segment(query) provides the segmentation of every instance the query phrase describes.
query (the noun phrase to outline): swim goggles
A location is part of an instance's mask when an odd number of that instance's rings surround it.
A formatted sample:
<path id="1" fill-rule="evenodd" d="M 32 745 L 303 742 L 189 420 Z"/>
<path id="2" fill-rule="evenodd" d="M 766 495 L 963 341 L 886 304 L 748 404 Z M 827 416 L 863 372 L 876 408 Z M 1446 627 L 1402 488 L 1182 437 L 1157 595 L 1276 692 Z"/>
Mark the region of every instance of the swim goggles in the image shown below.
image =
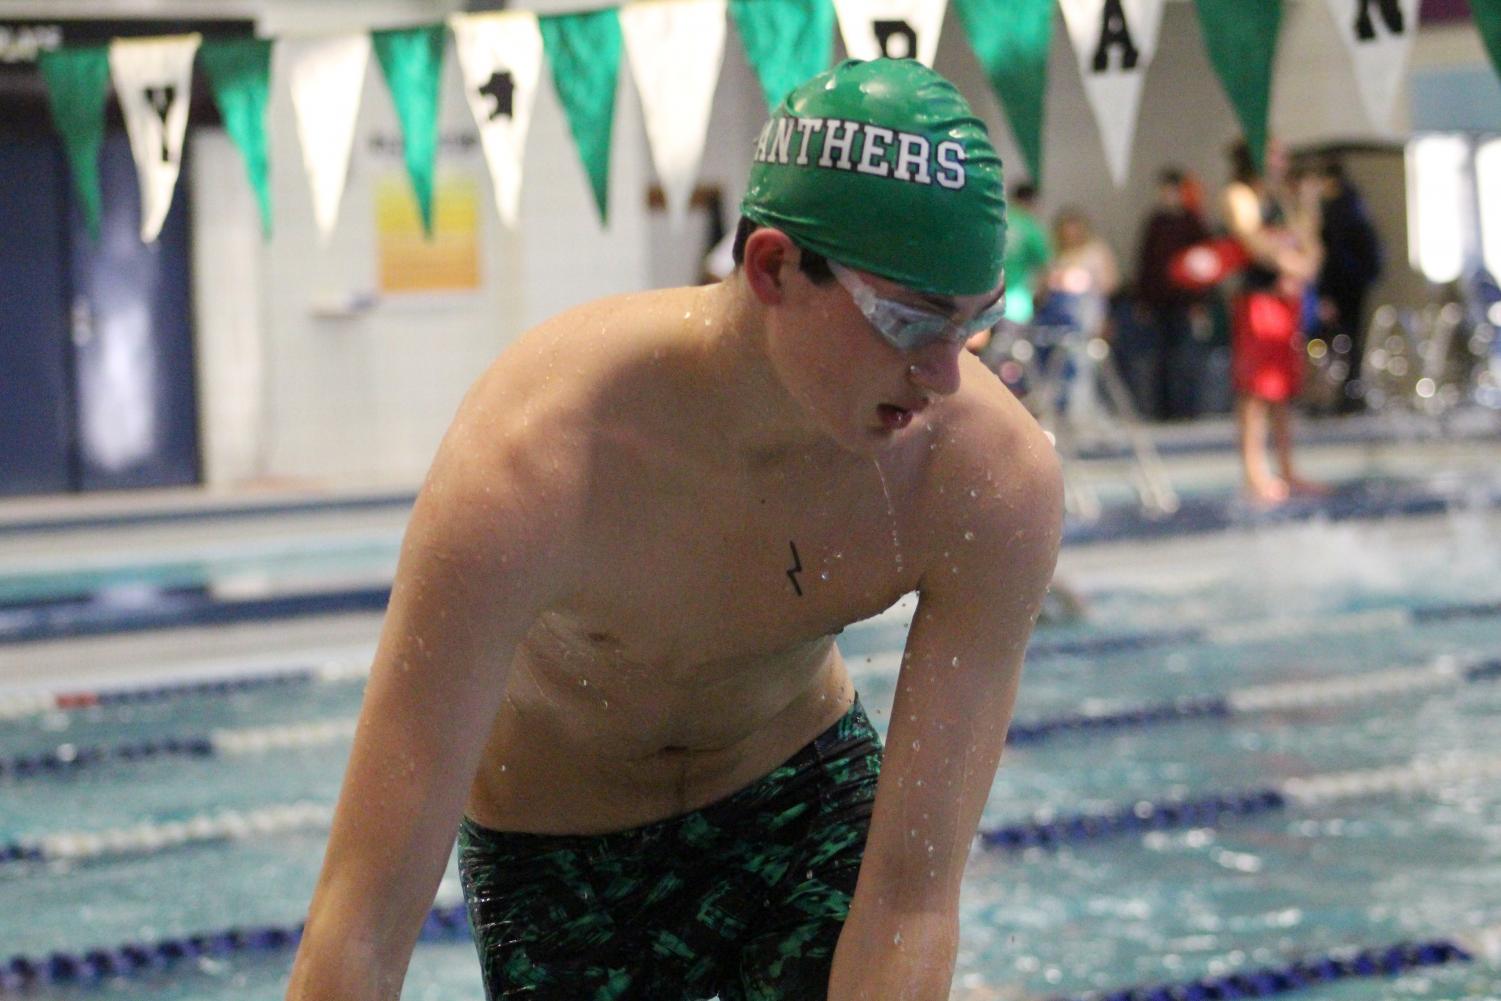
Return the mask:
<path id="1" fill-rule="evenodd" d="M 834 261 L 828 261 L 831 271 L 875 330 L 890 344 L 901 351 L 916 351 L 936 342 L 963 343 L 976 334 L 995 326 L 1004 316 L 1004 296 L 973 318 L 962 324 L 954 323 L 950 317 L 881 296 L 850 269 Z"/>

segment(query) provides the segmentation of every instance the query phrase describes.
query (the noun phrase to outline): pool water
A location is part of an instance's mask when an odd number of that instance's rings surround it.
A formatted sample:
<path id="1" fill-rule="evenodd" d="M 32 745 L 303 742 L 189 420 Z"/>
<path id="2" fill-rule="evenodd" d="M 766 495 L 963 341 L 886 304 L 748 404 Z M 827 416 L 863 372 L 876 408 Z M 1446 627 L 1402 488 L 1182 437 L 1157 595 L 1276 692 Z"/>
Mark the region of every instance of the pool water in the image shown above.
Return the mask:
<path id="1" fill-rule="evenodd" d="M 1039 997 L 1194 978 L 1340 947 L 1442 937 L 1501 923 L 1501 792 L 1495 781 L 1458 777 L 1409 796 L 1381 795 L 1234 819 L 1219 827 L 1149 833 L 1010 854 L 976 850 L 966 875 L 955 998 Z M 1374 523 L 1288 526 L 1211 542 L 1113 546 L 1065 556 L 1060 576 L 1082 595 L 1089 611 L 1081 623 L 1039 628 L 1039 642 L 1240 622 L 1331 621 L 1361 611 L 1501 600 L 1501 539 L 1494 517 L 1476 515 L 1414 527 Z M 1079 812 L 1148 799 L 1266 786 L 1291 777 L 1392 765 L 1455 754 L 1501 755 L 1501 680 L 1321 708 L 1169 723 L 1142 729 L 1064 735 L 1010 749 L 992 790 L 981 827 L 1020 821 L 1040 811 Z M 92 948 L 245 925 L 293 925 L 304 913 L 322 856 L 323 834 L 303 833 L 112 860 L 0 866 L 0 957 Z M 1085 656 L 1040 656 L 1028 664 L 1016 719 L 1032 721 L 1095 706 L 1123 706 L 1278 682 L 1347 676 L 1449 656 L 1501 655 L 1501 615 L 1329 635 L 1315 630 L 1225 644 L 1198 642 Z M 0 784 L 0 842 L 60 830 L 96 830 L 213 811 L 337 797 L 347 745 L 245 758 L 117 763 L 68 776 L 16 779 Z M 355 683 L 97 708 L 0 724 L 0 756 L 55 748 L 353 715 L 361 695 Z M 290 958 L 290 953 L 197 962 L 141 979 L 30 996 L 178 999 L 280 999 Z M 912 601 L 908 598 L 880 618 L 849 628 L 839 640 L 867 709 L 884 735 Z M 1501 970 L 1481 962 L 1307 989 L 1310 999 L 1501 997 Z M 404 999 L 480 998 L 483 994 L 470 945 L 419 944 Z M 457 898 L 452 866 L 439 897 Z"/>

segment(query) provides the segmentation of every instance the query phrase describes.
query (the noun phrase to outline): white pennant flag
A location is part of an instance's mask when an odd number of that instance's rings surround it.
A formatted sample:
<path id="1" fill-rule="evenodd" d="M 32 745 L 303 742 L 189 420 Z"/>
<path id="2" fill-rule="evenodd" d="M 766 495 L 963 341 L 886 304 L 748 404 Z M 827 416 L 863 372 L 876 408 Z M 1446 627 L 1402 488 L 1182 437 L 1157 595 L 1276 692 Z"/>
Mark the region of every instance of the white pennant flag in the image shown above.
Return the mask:
<path id="1" fill-rule="evenodd" d="M 346 181 L 354 134 L 371 48 L 368 35 L 361 33 L 328 39 L 290 40 L 278 46 L 287 61 L 287 72 L 304 165 L 310 182 L 315 219 L 322 239 L 326 241 L 334 229 Z"/>
<path id="2" fill-rule="evenodd" d="M 109 49 L 110 72 L 124 117 L 137 171 L 141 196 L 141 239 L 148 244 L 156 240 L 170 208 L 180 170 L 191 95 L 193 60 L 202 37 L 196 34 L 161 38 L 114 40 Z"/>
<path id="3" fill-rule="evenodd" d="M 703 155 L 711 108 L 723 57 L 726 29 L 726 0 L 655 0 L 623 6 L 619 12 L 624 43 L 643 110 L 643 116 L 656 170 L 664 192 L 671 225 L 680 226 L 684 222 Z"/>
<path id="4" fill-rule="evenodd" d="M 1110 174 L 1117 187 L 1125 187 L 1145 74 L 1154 57 L 1160 33 L 1164 0 L 1060 0 L 1061 6 L 1088 97 L 1099 128 Z"/>
<path id="5" fill-rule="evenodd" d="M 1419 0 L 1328 0 L 1329 10 L 1353 60 L 1357 85 L 1370 122 L 1384 132 L 1389 132 L 1396 95 L 1417 30 Z"/>
<path id="6" fill-rule="evenodd" d="M 844 47 L 851 58 L 865 60 L 880 58 L 915 58 L 924 65 L 932 67 L 948 0 L 834 0 Z"/>
<path id="7" fill-rule="evenodd" d="M 839 38 L 844 39 L 845 49 L 852 59 L 914 59 L 931 69 L 938 52 L 938 35 L 943 29 L 943 14 L 950 0 L 835 0 L 835 14 L 839 14 Z"/>
<path id="8" fill-rule="evenodd" d="M 536 14 L 526 11 L 479 14 L 454 14 L 450 19 L 467 100 L 477 126 L 494 188 L 497 211 L 506 226 L 515 228 L 523 173 L 524 152 L 543 60 L 543 42 Z"/>

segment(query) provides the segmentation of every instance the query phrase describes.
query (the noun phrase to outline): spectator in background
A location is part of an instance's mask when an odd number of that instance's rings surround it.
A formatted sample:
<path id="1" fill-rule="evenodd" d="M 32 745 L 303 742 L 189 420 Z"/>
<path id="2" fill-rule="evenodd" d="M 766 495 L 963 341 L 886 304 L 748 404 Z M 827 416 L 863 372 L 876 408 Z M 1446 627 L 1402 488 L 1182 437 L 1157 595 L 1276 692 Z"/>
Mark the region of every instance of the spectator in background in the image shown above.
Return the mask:
<path id="1" fill-rule="evenodd" d="M 1187 291 L 1172 280 L 1168 270 L 1173 257 L 1188 247 L 1207 239 L 1210 234 L 1200 212 L 1190 208 L 1184 196 L 1188 181 L 1180 170 L 1170 167 L 1159 172 L 1155 205 L 1143 228 L 1137 258 L 1137 301 L 1146 336 L 1131 365 L 1138 377 L 1133 382 L 1138 392 L 1138 404 L 1148 416 L 1158 419 L 1185 419 L 1200 414 L 1198 380 L 1205 362 L 1203 343 L 1194 332 L 1207 324 L 1201 293 Z"/>
<path id="2" fill-rule="evenodd" d="M 1065 299 L 1073 326 L 1088 337 L 1105 336 L 1108 300 L 1120 288 L 1120 275 L 1116 257 L 1109 244 L 1095 233 L 1086 214 L 1077 206 L 1067 206 L 1059 211 L 1054 222 L 1054 243 L 1056 252 L 1047 274 L 1047 292 L 1050 297 Z"/>
<path id="3" fill-rule="evenodd" d="M 1301 321 L 1303 295 L 1318 276 L 1321 260 L 1317 197 L 1307 197 L 1310 188 L 1296 194 L 1286 186 L 1287 158 L 1280 144 L 1273 139 L 1267 143 L 1264 174 L 1258 169 L 1244 140 L 1229 150 L 1233 178 L 1222 195 L 1222 210 L 1231 234 L 1242 246 L 1250 262 L 1242 276 L 1242 287 L 1234 303 L 1232 327 L 1232 366 L 1245 490 L 1251 499 L 1264 503 L 1280 503 L 1292 492 L 1316 492 L 1322 489 L 1298 476 L 1294 470 L 1290 402 L 1301 391 L 1304 361 Z M 1268 429 L 1272 434 L 1281 476 L 1272 475 L 1266 451 Z"/>
<path id="4" fill-rule="evenodd" d="M 1347 367 L 1336 408 L 1339 413 L 1357 413 L 1364 408 L 1364 388 L 1360 378 L 1364 353 L 1364 319 L 1368 294 L 1382 272 L 1384 250 L 1361 195 L 1348 178 L 1343 163 L 1336 158 L 1322 161 L 1317 170 L 1321 197 L 1321 236 L 1325 254 L 1317 283 L 1319 319 L 1337 353 L 1344 355 Z"/>
<path id="5" fill-rule="evenodd" d="M 1052 253 L 1047 235 L 1035 215 L 1037 190 L 1033 184 L 1022 182 L 1013 188 L 1008 199 L 1006 240 L 1003 255 L 1003 272 L 1005 283 L 1005 312 L 1003 324 L 1026 328 L 1033 321 L 1039 282 L 1051 259 Z M 993 368 L 999 360 L 995 353 L 1000 347 L 1000 341 L 992 345 L 992 330 L 978 332 L 965 346 Z"/>
<path id="6" fill-rule="evenodd" d="M 1046 278 L 1046 298 L 1037 316 L 1037 322 L 1071 330 L 1079 335 L 1069 342 L 1070 364 L 1067 375 L 1066 409 L 1072 419 L 1079 420 L 1096 416 L 1096 362 L 1089 343 L 1092 339 L 1109 337 L 1109 301 L 1120 287 L 1120 275 L 1116 257 L 1110 246 L 1094 232 L 1086 214 L 1079 207 L 1069 206 L 1060 210 L 1054 221 L 1055 254 Z"/>
<path id="7" fill-rule="evenodd" d="M 1007 212 L 1008 231 L 1003 263 L 1006 282 L 1006 319 L 1013 323 L 1025 325 L 1032 321 L 1039 281 L 1052 259 L 1052 250 L 1047 236 L 1036 216 L 1037 188 L 1030 183 L 1020 183 L 1013 190 Z"/>

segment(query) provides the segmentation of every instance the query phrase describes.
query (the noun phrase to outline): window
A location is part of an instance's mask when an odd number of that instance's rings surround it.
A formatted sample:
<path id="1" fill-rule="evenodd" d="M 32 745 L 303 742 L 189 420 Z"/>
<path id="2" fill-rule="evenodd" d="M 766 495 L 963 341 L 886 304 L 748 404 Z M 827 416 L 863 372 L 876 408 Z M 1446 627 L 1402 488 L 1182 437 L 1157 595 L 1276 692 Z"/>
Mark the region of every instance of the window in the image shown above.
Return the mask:
<path id="1" fill-rule="evenodd" d="M 1486 269 L 1494 276 L 1501 276 L 1501 139 L 1491 139 L 1480 146 L 1475 157 L 1475 170 L 1478 201 L 1481 250 Z"/>
<path id="2" fill-rule="evenodd" d="M 1466 253 L 1472 230 L 1466 215 L 1470 185 L 1470 144 L 1466 138 L 1456 135 L 1427 135 L 1410 142 L 1407 153 L 1408 169 L 1409 258 L 1413 267 L 1433 283 L 1447 283 L 1459 278 L 1464 269 Z"/>

